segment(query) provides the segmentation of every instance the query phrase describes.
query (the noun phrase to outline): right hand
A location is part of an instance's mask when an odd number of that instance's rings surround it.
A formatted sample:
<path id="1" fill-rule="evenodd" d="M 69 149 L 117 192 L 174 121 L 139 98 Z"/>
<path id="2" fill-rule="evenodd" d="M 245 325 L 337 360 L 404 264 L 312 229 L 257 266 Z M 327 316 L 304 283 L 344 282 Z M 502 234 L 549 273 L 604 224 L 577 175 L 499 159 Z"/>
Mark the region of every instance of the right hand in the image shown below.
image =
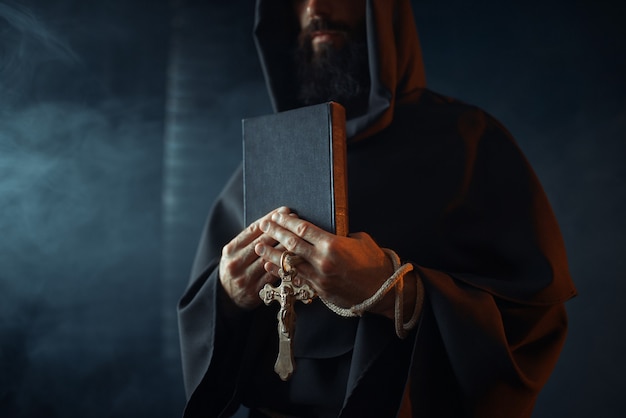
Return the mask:
<path id="1" fill-rule="evenodd" d="M 255 253 L 254 248 L 259 243 L 274 246 L 278 243 L 272 238 L 262 232 L 260 228 L 260 223 L 269 218 L 276 212 L 289 213 L 288 208 L 281 208 L 272 211 L 251 224 L 223 247 L 219 270 L 220 281 L 225 292 L 235 305 L 242 309 L 249 310 L 253 309 L 262 303 L 259 292 L 265 284 L 274 282 L 278 279 L 266 271 L 264 267 L 264 260 Z"/>

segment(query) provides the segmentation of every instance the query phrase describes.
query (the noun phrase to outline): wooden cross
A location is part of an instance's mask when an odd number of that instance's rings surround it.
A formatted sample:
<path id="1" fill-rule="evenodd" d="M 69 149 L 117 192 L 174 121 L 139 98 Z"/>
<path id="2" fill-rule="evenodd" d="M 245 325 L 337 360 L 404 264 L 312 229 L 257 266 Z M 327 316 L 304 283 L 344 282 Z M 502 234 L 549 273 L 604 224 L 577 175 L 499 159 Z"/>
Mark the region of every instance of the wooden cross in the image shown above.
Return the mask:
<path id="1" fill-rule="evenodd" d="M 291 265 L 290 260 L 294 260 L 295 254 L 285 251 L 281 257 L 281 267 L 279 271 L 281 282 L 277 288 L 267 284 L 260 290 L 259 295 L 267 306 L 273 301 L 277 301 L 281 304 L 277 315 L 278 323 L 279 350 L 274 370 L 284 382 L 291 377 L 295 367 L 292 347 L 295 330 L 295 325 L 296 317 L 294 307 L 294 302 L 298 300 L 306 304 L 310 303 L 315 296 L 315 292 L 306 284 L 297 287 L 293 282 L 293 280 L 297 274 L 296 268 Z"/>

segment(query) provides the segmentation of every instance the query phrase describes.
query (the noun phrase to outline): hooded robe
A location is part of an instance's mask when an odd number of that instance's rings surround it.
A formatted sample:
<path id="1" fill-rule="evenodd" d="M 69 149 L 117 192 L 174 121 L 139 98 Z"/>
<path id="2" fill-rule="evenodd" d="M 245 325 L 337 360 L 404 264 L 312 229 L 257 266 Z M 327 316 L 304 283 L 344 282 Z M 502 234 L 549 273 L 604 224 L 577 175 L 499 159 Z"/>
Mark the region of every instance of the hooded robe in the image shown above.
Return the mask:
<path id="1" fill-rule="evenodd" d="M 184 379 L 187 396 L 186 417 L 230 416 L 242 403 L 253 410 L 268 410 L 300 417 L 530 417 L 537 396 L 553 369 L 565 338 L 568 321 L 563 302 L 577 294 L 569 275 L 565 251 L 559 228 L 541 185 L 509 132 L 493 117 L 480 109 L 426 89 L 420 46 L 409 0 L 366 0 L 366 31 L 371 86 L 367 112 L 347 121 L 349 222 L 351 232 L 367 231 L 381 247 L 393 248 L 404 262 L 411 262 L 424 283 L 425 300 L 418 325 L 404 340 L 397 337 L 391 320 L 368 312 L 358 318 L 340 318 L 316 300 L 310 305 L 297 304 L 297 326 L 294 339 L 296 369 L 290 381 L 284 383 L 272 371 L 277 352 L 276 307 L 262 305 L 252 312 L 225 315 L 225 294 L 220 285 L 218 268 L 222 247 L 244 229 L 241 166 L 233 175 L 211 210 L 200 242 L 188 288 L 178 304 Z M 257 0 L 254 35 L 275 112 L 298 107 L 293 87 L 293 49 L 299 28 L 288 1 Z"/>

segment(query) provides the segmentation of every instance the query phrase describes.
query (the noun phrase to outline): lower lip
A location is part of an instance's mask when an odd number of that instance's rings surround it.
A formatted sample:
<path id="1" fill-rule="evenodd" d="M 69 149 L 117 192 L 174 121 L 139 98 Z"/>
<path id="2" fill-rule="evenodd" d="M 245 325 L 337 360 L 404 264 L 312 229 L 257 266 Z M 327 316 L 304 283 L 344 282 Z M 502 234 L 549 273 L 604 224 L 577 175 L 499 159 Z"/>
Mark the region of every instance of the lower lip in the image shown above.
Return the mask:
<path id="1" fill-rule="evenodd" d="M 314 35 L 313 39 L 317 40 L 321 42 L 325 42 L 332 41 L 332 39 L 338 35 L 334 34 L 325 32 L 323 33 L 319 33 Z"/>
<path id="2" fill-rule="evenodd" d="M 321 32 L 313 35 L 312 42 L 314 44 L 332 44 L 341 39 L 341 35 L 339 33 L 331 32 Z"/>
<path id="3" fill-rule="evenodd" d="M 322 31 L 320 32 L 314 32 L 313 35 L 313 39 L 317 39 L 321 42 L 331 42 L 335 39 L 338 39 L 342 37 L 342 33 L 341 32 L 331 31 Z"/>

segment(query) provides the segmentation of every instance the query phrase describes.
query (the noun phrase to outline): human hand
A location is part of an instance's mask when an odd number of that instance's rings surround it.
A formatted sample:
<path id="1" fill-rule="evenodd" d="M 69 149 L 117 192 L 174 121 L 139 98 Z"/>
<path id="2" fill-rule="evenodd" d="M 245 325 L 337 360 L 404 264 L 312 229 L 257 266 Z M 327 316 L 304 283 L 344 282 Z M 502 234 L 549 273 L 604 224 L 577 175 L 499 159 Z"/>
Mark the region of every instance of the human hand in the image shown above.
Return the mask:
<path id="1" fill-rule="evenodd" d="M 240 308 L 248 310 L 255 308 L 262 303 L 259 294 L 260 289 L 267 283 L 275 282 L 276 278 L 265 270 L 263 265 L 265 261 L 257 256 L 254 249 L 259 244 L 273 248 L 278 242 L 270 236 L 263 233 L 260 228 L 261 223 L 267 221 L 275 213 L 288 213 L 288 208 L 280 208 L 269 213 L 251 224 L 232 240 L 223 247 L 219 268 L 219 277 L 223 288 L 230 299 Z"/>
<path id="2" fill-rule="evenodd" d="M 301 256 L 302 262 L 297 265 L 297 279 L 307 282 L 323 298 L 338 306 L 349 307 L 362 302 L 374 294 L 385 280 L 393 274 L 393 266 L 383 251 L 367 233 L 361 232 L 342 237 L 327 232 L 310 223 L 299 218 L 293 214 L 288 214 L 287 208 L 280 208 L 260 222 L 260 229 L 272 240 L 281 244 L 278 248 L 263 241 L 256 242 L 254 250 L 265 262 L 264 270 L 277 277 L 281 255 L 285 249 Z M 394 301 L 391 293 L 370 310 L 393 318 Z"/>

